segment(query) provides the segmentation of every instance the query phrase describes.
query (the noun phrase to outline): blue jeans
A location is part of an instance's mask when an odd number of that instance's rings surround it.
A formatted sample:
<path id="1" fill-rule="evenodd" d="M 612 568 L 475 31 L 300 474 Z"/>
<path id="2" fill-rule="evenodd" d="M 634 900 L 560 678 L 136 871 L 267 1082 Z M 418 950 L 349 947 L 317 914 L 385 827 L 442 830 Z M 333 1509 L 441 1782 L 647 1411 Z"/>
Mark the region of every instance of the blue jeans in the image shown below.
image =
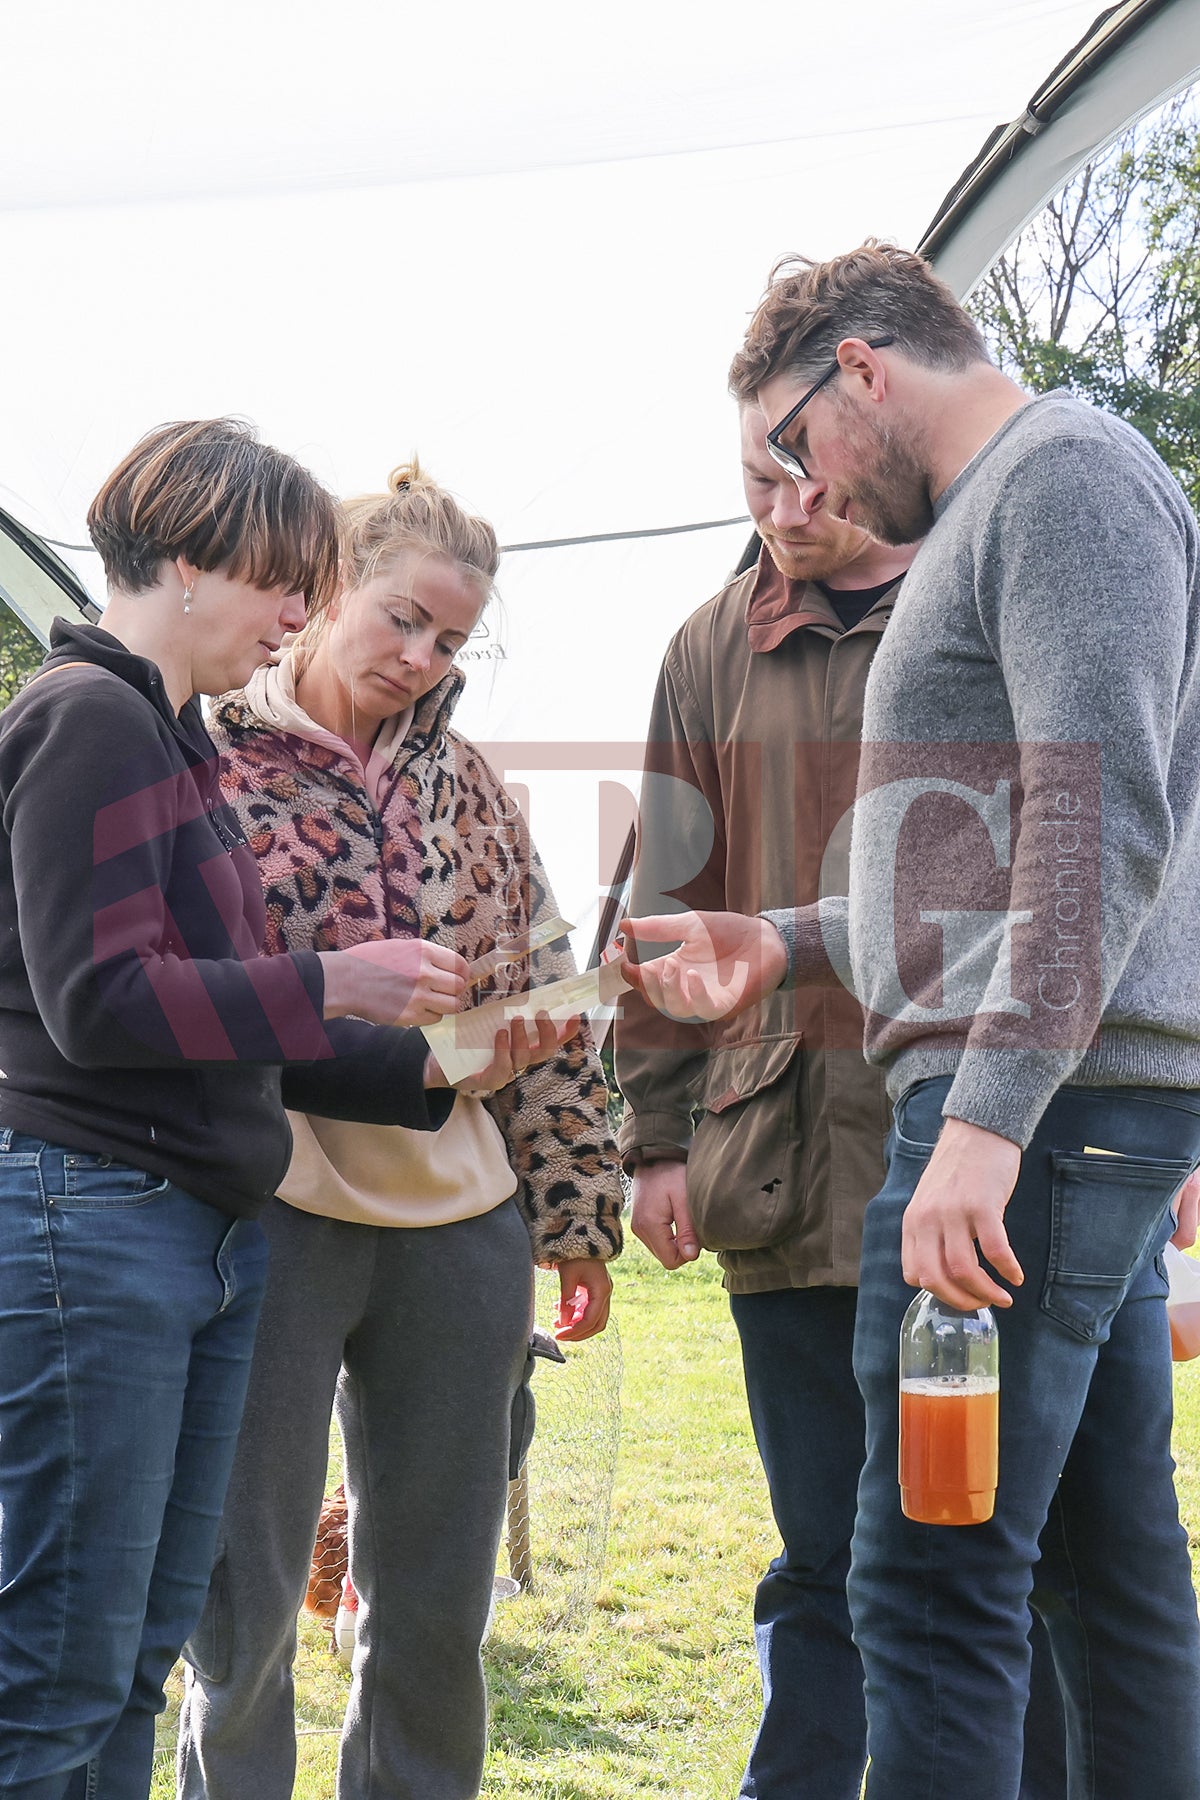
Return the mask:
<path id="1" fill-rule="evenodd" d="M 155 1716 L 163 1707 L 163 1683 L 203 1606 L 246 1384 L 266 1263 L 263 1235 L 255 1222 L 234 1221 L 155 1175 L 3 1129 L 0 1139 L 0 1795 L 16 1800 L 145 1800 L 151 1780 Z"/>
<path id="2" fill-rule="evenodd" d="M 764 1574 L 756 1593 L 754 1620 L 764 1708 L 740 1791 L 745 1800 L 858 1800 L 867 1751 L 862 1664 L 852 1641 L 846 1589 L 858 1481 L 864 1454 L 863 1407 L 851 1368 L 857 1289 L 829 1287 L 731 1295 L 731 1311 L 740 1336 L 749 1410 L 783 1548 Z"/>
<path id="3" fill-rule="evenodd" d="M 900 1322 L 912 1295 L 900 1272 L 902 1217 L 939 1134 L 948 1079 L 911 1087 L 896 1109 L 886 1183 L 867 1211 L 854 1362 L 867 1413 L 867 1450 L 849 1584 L 851 1610 L 867 1680 L 871 1800 L 1015 1800 L 1020 1790 L 1023 1720 L 1028 1692 L 1030 1600 L 1045 1620 L 1066 1704 L 1069 1800 L 1195 1800 L 1200 1790 L 1200 1640 L 1185 1534 L 1178 1520 L 1171 1455 L 1171 1365 L 1159 1253 L 1171 1230 L 1170 1200 L 1200 1156 L 1200 1094 L 1163 1090 L 1062 1088 L 1051 1103 L 1024 1158 L 1005 1224 L 1026 1280 L 999 1319 L 1001 1350 L 1000 1482 L 994 1518 L 983 1526 L 923 1527 L 902 1517 L 897 1484 L 897 1344 Z M 1088 1145 L 1119 1152 L 1117 1157 L 1083 1155 Z"/>
<path id="4" fill-rule="evenodd" d="M 754 1620 L 764 1706 L 740 1790 L 741 1800 L 858 1800 L 867 1753 L 862 1661 L 853 1642 L 846 1586 L 864 1450 L 863 1404 L 851 1365 L 858 1289 L 812 1288 L 730 1296 L 741 1345 L 749 1410 L 783 1547 L 758 1584 Z M 1045 1631 L 1036 1617 L 1032 1633 L 1034 1675 L 1025 1722 L 1021 1800 L 1062 1800 L 1066 1792 L 1063 1710 Z"/>

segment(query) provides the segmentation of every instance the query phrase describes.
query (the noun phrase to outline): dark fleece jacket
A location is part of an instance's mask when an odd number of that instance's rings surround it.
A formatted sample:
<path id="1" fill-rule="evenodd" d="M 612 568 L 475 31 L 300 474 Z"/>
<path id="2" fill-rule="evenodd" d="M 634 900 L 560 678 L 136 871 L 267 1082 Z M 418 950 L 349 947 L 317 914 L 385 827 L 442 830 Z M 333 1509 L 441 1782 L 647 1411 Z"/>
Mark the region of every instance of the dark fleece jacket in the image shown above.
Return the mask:
<path id="1" fill-rule="evenodd" d="M 250 1215 L 273 1193 L 291 1154 L 284 1102 L 294 1110 L 433 1128 L 448 1115 L 452 1095 L 426 1096 L 422 1081 L 425 1047 L 419 1032 L 373 1027 L 357 1020 L 322 1021 L 323 972 L 315 953 L 270 958 L 260 954 L 266 915 L 255 860 L 221 794 L 216 756 L 194 701 L 175 716 L 158 669 L 101 629 L 56 622 L 45 667 L 0 719 L 0 1124 L 84 1151 L 107 1154 L 164 1177 L 232 1216 Z"/>

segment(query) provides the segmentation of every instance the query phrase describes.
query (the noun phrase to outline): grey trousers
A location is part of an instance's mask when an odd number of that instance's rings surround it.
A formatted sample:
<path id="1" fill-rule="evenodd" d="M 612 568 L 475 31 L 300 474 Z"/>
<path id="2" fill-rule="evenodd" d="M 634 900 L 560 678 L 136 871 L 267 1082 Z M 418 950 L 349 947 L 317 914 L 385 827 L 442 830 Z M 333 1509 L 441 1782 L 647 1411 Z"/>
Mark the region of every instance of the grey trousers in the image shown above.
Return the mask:
<path id="1" fill-rule="evenodd" d="M 507 1494 L 511 1406 L 524 1372 L 532 1306 L 532 1267 L 528 1233 L 512 1199 L 478 1218 L 428 1229 L 384 1229 L 320 1218 L 273 1201 L 262 1219 L 270 1240 L 271 1269 L 217 1559 L 204 1616 L 189 1644 L 178 1758 L 180 1800 L 290 1800 L 296 1770 L 292 1660 L 325 1479 L 329 1427 L 334 1397 L 345 1442 L 352 1578 L 361 1598 L 351 1692 L 339 1754 L 338 1800 L 470 1800 L 478 1794 L 485 1750 L 486 1695 L 480 1654 Z"/>

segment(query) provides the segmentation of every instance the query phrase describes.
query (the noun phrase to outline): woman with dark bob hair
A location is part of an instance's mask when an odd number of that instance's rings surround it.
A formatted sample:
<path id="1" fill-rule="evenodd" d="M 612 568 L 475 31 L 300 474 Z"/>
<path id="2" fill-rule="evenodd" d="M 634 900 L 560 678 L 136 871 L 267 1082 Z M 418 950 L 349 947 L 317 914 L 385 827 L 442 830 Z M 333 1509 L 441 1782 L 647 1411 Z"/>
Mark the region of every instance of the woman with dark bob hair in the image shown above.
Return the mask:
<path id="1" fill-rule="evenodd" d="M 11 1800 L 146 1800 L 164 1680 L 203 1605 L 242 1406 L 265 1271 L 264 1237 L 254 1215 L 277 1188 L 290 1158 L 286 1106 L 306 1114 L 437 1129 L 452 1109 L 442 1073 L 415 1029 L 458 1007 L 468 970 L 458 953 L 421 938 L 264 956 L 265 908 L 255 860 L 223 795 L 196 696 L 240 687 L 332 593 L 337 571 L 337 507 L 313 476 L 234 420 L 166 425 L 145 437 L 102 487 L 87 520 L 110 584 L 103 628 L 56 622 L 46 663 L 0 719 L 0 1488 L 0 1794 Z M 470 1086 L 493 1090 L 555 1051 L 565 1028 L 515 1023 L 497 1036 L 492 1064 Z"/>

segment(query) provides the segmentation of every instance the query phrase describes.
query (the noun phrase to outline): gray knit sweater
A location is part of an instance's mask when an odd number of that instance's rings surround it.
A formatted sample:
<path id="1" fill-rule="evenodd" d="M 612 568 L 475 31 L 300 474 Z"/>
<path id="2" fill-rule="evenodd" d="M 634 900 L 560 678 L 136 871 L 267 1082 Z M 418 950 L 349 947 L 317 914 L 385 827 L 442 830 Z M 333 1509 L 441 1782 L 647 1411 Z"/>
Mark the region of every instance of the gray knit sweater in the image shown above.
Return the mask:
<path id="1" fill-rule="evenodd" d="M 788 941 L 793 981 L 828 980 L 830 963 L 865 1003 L 867 1057 L 886 1064 L 893 1098 L 920 1078 L 954 1075 L 945 1111 L 1025 1145 L 1060 1084 L 1200 1089 L 1200 950 L 1195 923 L 1200 882 L 1200 587 L 1196 522 L 1178 485 L 1140 434 L 1119 420 L 1062 394 L 1035 399 L 1007 421 L 938 501 L 936 525 L 912 566 L 867 686 L 863 761 L 852 837 L 850 899 L 771 917 Z"/>

